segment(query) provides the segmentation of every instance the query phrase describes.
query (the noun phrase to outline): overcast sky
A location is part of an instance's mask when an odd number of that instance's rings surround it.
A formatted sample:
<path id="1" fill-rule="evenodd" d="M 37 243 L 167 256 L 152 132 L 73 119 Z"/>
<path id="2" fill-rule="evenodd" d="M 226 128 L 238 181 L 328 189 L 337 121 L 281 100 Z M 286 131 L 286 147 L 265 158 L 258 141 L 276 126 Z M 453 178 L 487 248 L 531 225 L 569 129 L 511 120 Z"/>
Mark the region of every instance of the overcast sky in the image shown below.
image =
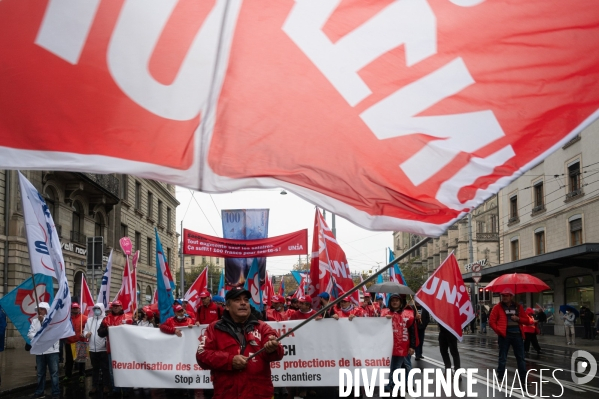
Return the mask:
<path id="1" fill-rule="evenodd" d="M 280 195 L 281 190 L 246 190 L 223 194 L 208 194 L 177 187 L 177 198 L 181 203 L 177 209 L 177 230 L 180 234 L 182 218 L 184 228 L 210 235 L 222 237 L 222 229 L 221 210 L 226 209 L 270 209 L 269 232 L 270 237 L 284 234 L 303 229 L 308 229 L 309 238 L 308 243 L 310 253 L 311 251 L 315 211 L 315 206 L 291 193 Z M 393 245 L 392 232 L 370 231 L 357 226 L 337 215 L 336 220 L 336 231 L 338 240 L 345 252 L 352 272 L 369 270 L 386 264 L 386 248 Z M 298 261 L 298 256 L 268 257 L 267 269 L 271 275 L 287 274 Z M 331 213 L 326 213 L 327 224 L 331 227 Z"/>

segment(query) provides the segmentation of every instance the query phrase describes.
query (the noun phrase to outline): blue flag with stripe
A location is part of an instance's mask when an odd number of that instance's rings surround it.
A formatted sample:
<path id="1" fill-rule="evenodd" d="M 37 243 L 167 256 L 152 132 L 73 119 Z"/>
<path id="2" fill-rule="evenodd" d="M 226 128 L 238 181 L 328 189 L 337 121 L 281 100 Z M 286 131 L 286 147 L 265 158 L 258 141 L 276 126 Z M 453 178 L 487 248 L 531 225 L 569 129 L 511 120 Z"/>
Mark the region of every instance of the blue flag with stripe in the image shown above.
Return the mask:
<path id="1" fill-rule="evenodd" d="M 251 306 L 260 311 L 263 311 L 262 295 L 262 291 L 260 286 L 259 269 L 258 258 L 254 258 L 250 269 L 247 276 L 244 287 L 247 290 L 251 293 L 250 304 Z"/>

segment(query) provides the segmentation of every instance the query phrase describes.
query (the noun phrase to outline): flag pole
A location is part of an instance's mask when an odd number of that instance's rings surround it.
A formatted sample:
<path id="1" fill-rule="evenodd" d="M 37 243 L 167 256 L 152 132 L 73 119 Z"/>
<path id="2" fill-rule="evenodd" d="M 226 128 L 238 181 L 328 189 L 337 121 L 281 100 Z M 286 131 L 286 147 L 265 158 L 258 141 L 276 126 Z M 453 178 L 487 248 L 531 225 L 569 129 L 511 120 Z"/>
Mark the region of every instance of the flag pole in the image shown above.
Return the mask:
<path id="1" fill-rule="evenodd" d="M 294 328 L 289 330 L 277 339 L 279 342 L 291 334 L 296 332 L 298 329 L 327 311 L 332 307 L 340 303 L 343 298 L 352 294 L 368 283 L 375 280 L 378 276 L 392 267 L 400 261 L 409 256 L 411 252 L 419 248 L 428 243 L 431 238 L 429 237 L 424 238 L 388 264 L 380 270 L 359 284 L 355 286 L 344 294 L 339 296 L 336 300 L 329 302 L 329 304 L 318 311 L 307 319 L 303 321 Z M 262 348 L 247 358 L 249 360 L 255 357 L 265 349 Z"/>

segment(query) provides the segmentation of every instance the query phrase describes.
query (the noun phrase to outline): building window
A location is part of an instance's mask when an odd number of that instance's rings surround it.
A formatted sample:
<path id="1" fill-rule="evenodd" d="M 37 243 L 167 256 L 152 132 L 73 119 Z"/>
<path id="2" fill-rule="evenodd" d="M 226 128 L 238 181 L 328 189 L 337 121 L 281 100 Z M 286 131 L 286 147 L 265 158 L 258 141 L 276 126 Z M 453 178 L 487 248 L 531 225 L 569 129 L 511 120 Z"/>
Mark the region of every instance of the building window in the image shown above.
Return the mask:
<path id="1" fill-rule="evenodd" d="M 148 213 L 148 218 L 152 218 L 153 216 L 153 195 L 149 190 L 147 194 L 148 196 L 148 209 L 147 207 Z"/>
<path id="2" fill-rule="evenodd" d="M 545 253 L 545 234 L 544 230 L 542 230 L 535 233 L 536 254 L 536 255 L 540 255 Z"/>
<path id="3" fill-rule="evenodd" d="M 578 217 L 577 219 L 571 220 L 570 221 L 570 241 L 571 246 L 574 246 L 582 244 L 582 218 Z"/>
<path id="4" fill-rule="evenodd" d="M 477 233 L 484 233 L 485 231 L 485 222 L 479 221 L 477 224 Z"/>
<path id="5" fill-rule="evenodd" d="M 147 263 L 148 266 L 152 266 L 153 262 L 152 261 L 152 238 L 148 237 L 147 240 L 147 249 L 146 253 Z"/>
<path id="6" fill-rule="evenodd" d="M 123 200 L 127 200 L 128 198 L 128 176 L 124 174 L 122 175 L 121 176 L 120 185 L 122 198 Z"/>
<path id="7" fill-rule="evenodd" d="M 517 195 L 516 195 L 510 198 L 510 217 L 509 222 L 517 221 L 518 217 L 518 206 Z"/>
<path id="8" fill-rule="evenodd" d="M 517 239 L 512 239 L 511 244 L 511 259 L 512 261 L 516 261 L 519 260 L 519 240 Z"/>
<path id="9" fill-rule="evenodd" d="M 567 278 L 565 281 L 565 300 L 566 304 L 573 306 L 578 309 L 582 306 L 585 306 L 590 309 L 593 314 L 595 310 L 594 285 L 594 279 L 592 275 L 584 275 L 582 276 Z M 576 322 L 580 324 L 580 318 L 576 318 Z"/>
<path id="10" fill-rule="evenodd" d="M 496 233 L 498 232 L 498 215 L 491 215 L 491 220 L 490 218 L 491 224 L 491 231 L 489 232 Z"/>
<path id="11" fill-rule="evenodd" d="M 195 257 L 193 257 L 189 258 L 191 259 L 191 264 L 192 266 L 195 265 Z"/>
<path id="12" fill-rule="evenodd" d="M 140 210 L 141 210 L 142 195 L 141 190 L 141 183 L 136 181 L 135 188 L 135 209 Z"/>
<path id="13" fill-rule="evenodd" d="M 220 263 L 220 258 L 216 258 L 216 265 L 219 265 Z"/>
<path id="14" fill-rule="evenodd" d="M 158 210 L 157 223 L 158 225 L 162 225 L 162 219 L 163 205 L 162 201 L 158 200 Z"/>
<path id="15" fill-rule="evenodd" d="M 168 248 L 167 246 L 167 262 L 169 265 L 170 267 L 171 263 L 171 248 Z"/>
<path id="16" fill-rule="evenodd" d="M 128 237 L 128 226 L 124 224 L 121 224 L 120 233 L 121 238 L 124 237 Z"/>
<path id="17" fill-rule="evenodd" d="M 96 237 L 103 237 L 105 223 L 104 225 L 104 219 L 102 214 L 98 212 L 96 214 L 95 220 L 94 233 Z"/>
<path id="18" fill-rule="evenodd" d="M 82 244 L 86 243 L 85 237 L 83 234 L 83 208 L 79 201 L 74 201 L 73 206 L 74 210 L 72 216 L 71 241 Z"/>
<path id="19" fill-rule="evenodd" d="M 141 251 L 141 233 L 137 231 L 135 233 L 135 251 L 137 251 L 137 250 Z"/>
<path id="20" fill-rule="evenodd" d="M 171 227 L 172 219 L 171 208 L 169 207 L 167 207 L 167 223 L 166 228 L 167 226 L 167 231 L 172 231 L 172 225 Z"/>
<path id="21" fill-rule="evenodd" d="M 202 263 L 205 264 L 206 262 L 206 257 L 202 257 Z"/>
<path id="22" fill-rule="evenodd" d="M 575 163 L 569 166 L 568 165 L 569 191 L 571 193 L 577 192 L 581 187 L 580 182 L 580 162 L 575 162 Z"/>
<path id="23" fill-rule="evenodd" d="M 536 211 L 542 210 L 544 207 L 544 197 L 543 186 L 543 182 L 541 182 L 534 185 L 534 207 L 533 212 Z"/>

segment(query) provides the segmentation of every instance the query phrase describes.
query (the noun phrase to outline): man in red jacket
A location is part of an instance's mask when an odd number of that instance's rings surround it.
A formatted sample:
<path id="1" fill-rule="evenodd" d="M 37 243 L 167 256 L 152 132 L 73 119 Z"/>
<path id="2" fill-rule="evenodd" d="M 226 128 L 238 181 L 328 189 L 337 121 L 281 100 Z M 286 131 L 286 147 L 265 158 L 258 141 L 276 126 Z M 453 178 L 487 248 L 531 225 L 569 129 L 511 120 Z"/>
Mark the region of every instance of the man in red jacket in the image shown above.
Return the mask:
<path id="1" fill-rule="evenodd" d="M 378 304 L 376 303 L 372 304 L 371 294 L 369 293 L 365 293 L 363 297 L 364 303 L 363 308 L 362 306 L 363 312 L 363 317 L 378 317 L 380 314 L 380 309 Z"/>
<path id="2" fill-rule="evenodd" d="M 178 337 L 182 337 L 182 333 L 180 329 L 177 329 L 177 327 L 185 327 L 192 328 L 195 324 L 193 319 L 186 316 L 184 308 L 180 305 L 174 306 L 175 316 L 168 318 L 165 322 L 160 325 L 160 331 L 167 334 L 173 334 Z"/>
<path id="3" fill-rule="evenodd" d="M 197 317 L 194 319 L 200 324 L 209 324 L 220 319 L 222 316 L 222 308 L 213 302 L 210 293 L 204 290 L 199 296 L 201 300 L 201 303 L 197 310 Z"/>
<path id="4" fill-rule="evenodd" d="M 514 302 L 514 290 L 507 288 L 501 292 L 501 302 L 494 306 L 489 317 L 489 325 L 498 334 L 498 339 L 499 351 L 497 372 L 498 378 L 502 379 L 505 373 L 506 364 L 509 347 L 512 346 L 514 354 L 516 358 L 519 378 L 523 388 L 525 386 L 527 369 L 525 362 L 524 344 L 523 340 L 524 334 L 522 330 L 523 326 L 531 324 L 531 321 L 521 305 Z"/>
<path id="5" fill-rule="evenodd" d="M 87 321 L 87 316 L 80 313 L 80 304 L 73 302 L 71 306 L 71 321 L 75 334 L 70 337 L 65 339 L 66 358 L 65 365 L 65 377 L 63 378 L 63 382 L 67 382 L 71 379 L 74 363 L 72 347 L 78 341 L 86 342 L 86 340 L 82 335 L 83 328 Z M 85 380 L 85 363 L 78 363 L 79 381 L 82 382 Z"/>
<path id="6" fill-rule="evenodd" d="M 271 373 L 270 362 L 281 360 L 285 354 L 283 348 L 277 340 L 277 333 L 267 324 L 257 319 L 251 313 L 249 301 L 251 295 L 249 291 L 237 287 L 226 293 L 226 307 L 221 320 L 211 323 L 204 335 L 199 338 L 200 342 L 196 355 L 196 360 L 202 368 L 210 370 L 214 388 L 214 399 L 231 399 L 235 398 L 252 399 L 271 399 L 274 393 L 274 389 L 271 379 Z M 251 360 L 247 358 L 262 348 L 266 349 Z"/>
<path id="7" fill-rule="evenodd" d="M 307 319 L 316 313 L 312 308 L 312 300 L 310 296 L 305 296 L 298 300 L 299 306 L 299 310 L 295 311 L 290 315 L 289 320 L 303 320 Z"/>
<path id="8" fill-rule="evenodd" d="M 267 321 L 277 321 L 277 322 L 289 320 L 289 315 L 290 311 L 284 311 L 284 305 L 285 301 L 281 296 L 276 295 L 271 298 L 272 307 L 266 311 Z"/>

